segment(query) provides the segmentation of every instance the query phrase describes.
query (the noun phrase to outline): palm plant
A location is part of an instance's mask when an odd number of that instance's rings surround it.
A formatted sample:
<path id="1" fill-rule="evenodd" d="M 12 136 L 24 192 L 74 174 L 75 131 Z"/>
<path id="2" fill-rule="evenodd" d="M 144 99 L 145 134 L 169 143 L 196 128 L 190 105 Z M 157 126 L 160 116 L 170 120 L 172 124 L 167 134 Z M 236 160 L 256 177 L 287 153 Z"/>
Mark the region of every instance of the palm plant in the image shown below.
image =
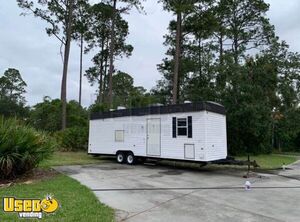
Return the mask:
<path id="1" fill-rule="evenodd" d="M 21 124 L 18 120 L 14 119 L 9 119 L 5 120 L 2 116 L 0 119 L 0 178 L 10 178 L 15 177 L 24 173 L 34 168 L 44 159 L 48 157 L 53 153 L 55 146 L 55 142 L 45 134 L 37 131 L 30 126 Z"/>

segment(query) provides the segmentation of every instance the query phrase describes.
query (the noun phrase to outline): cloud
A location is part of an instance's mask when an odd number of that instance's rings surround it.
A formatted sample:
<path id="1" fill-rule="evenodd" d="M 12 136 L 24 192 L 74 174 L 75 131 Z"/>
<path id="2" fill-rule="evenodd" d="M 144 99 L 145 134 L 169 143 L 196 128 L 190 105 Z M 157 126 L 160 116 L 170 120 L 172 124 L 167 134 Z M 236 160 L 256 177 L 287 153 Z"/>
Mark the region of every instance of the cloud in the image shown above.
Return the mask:
<path id="1" fill-rule="evenodd" d="M 43 96 L 49 96 L 53 98 L 59 98 L 62 73 L 62 63 L 59 51 L 60 46 L 58 41 L 53 37 L 49 37 L 45 32 L 45 27 L 46 23 L 32 16 L 20 16 L 21 11 L 18 7 L 15 1 L 2 1 L 0 7 L 0 28 L 1 32 L 0 39 L 0 75 L 8 68 L 13 67 L 19 69 L 28 86 L 27 91 L 26 98 L 29 104 L 32 105 L 42 100 Z M 116 61 L 116 68 L 126 72 L 133 76 L 135 80 L 135 85 L 141 85 L 148 89 L 152 88 L 161 77 L 157 70 L 156 65 L 159 64 L 164 56 L 166 49 L 163 45 L 163 37 L 167 32 L 167 27 L 172 16 L 168 13 L 162 10 L 162 5 L 152 0 L 147 0 L 144 4 L 147 15 L 141 14 L 134 10 L 124 18 L 129 22 L 130 32 L 128 42 L 134 46 L 134 51 L 132 57 Z M 288 42 L 291 46 L 291 50 L 300 51 L 300 34 L 299 17 L 300 5 L 298 0 L 281 1 L 267 0 L 271 6 L 268 15 L 270 17 L 271 23 L 275 25 L 277 35 Z M 79 67 L 79 49 L 77 43 L 73 42 L 71 50 L 68 78 L 68 99 L 78 99 Z M 83 86 L 83 103 L 86 107 L 94 101 L 96 87 L 91 87 L 84 77 Z M 91 55 L 84 56 L 84 69 L 87 69 L 91 64 Z"/>
<path id="2" fill-rule="evenodd" d="M 13 67 L 19 69 L 28 86 L 27 89 L 26 99 L 31 106 L 42 100 L 44 96 L 49 96 L 53 98 L 59 98 L 60 94 L 62 71 L 62 60 L 60 54 L 60 42 L 54 37 L 49 37 L 45 31 L 46 23 L 39 19 L 32 16 L 20 16 L 21 11 L 17 6 L 15 1 L 6 1 L 1 4 L 0 15 L 1 20 L 0 27 L 1 32 L 0 41 L 0 73 L 4 73 L 7 68 Z M 79 65 L 79 50 L 77 44 L 73 42 L 70 59 L 68 78 L 68 99 L 78 99 Z M 84 78 L 84 89 L 83 102 L 87 107 L 92 101 L 91 96 L 95 91 L 90 86 Z M 86 61 L 83 68 L 87 69 L 90 65 L 90 59 L 85 57 Z"/>
<path id="3" fill-rule="evenodd" d="M 300 41 L 299 43 L 300 35 L 300 28 L 299 23 L 300 19 L 299 18 L 300 4 L 299 0 L 278 1 L 270 0 L 265 1 L 270 4 L 270 9 L 267 15 L 270 18 L 271 24 L 275 25 L 276 34 L 280 37 L 281 40 L 285 40 L 291 47 L 291 50 L 296 51 L 300 51 Z"/>
<path id="4" fill-rule="evenodd" d="M 170 20 L 172 18 L 169 13 L 162 11 L 162 8 L 160 4 L 155 4 L 151 1 L 147 1 L 144 5 L 147 15 L 140 14 L 136 11 L 133 10 L 131 14 L 124 18 L 129 22 L 129 27 L 130 35 L 127 41 L 134 46 L 133 55 L 129 58 L 117 62 L 117 68 L 127 72 L 134 77 L 136 85 L 141 85 L 150 90 L 155 84 L 156 80 L 160 79 L 160 75 L 157 70 L 157 64 L 159 64 L 164 56 L 166 49 L 163 45 L 164 40 L 163 37 L 167 32 L 167 28 Z"/>

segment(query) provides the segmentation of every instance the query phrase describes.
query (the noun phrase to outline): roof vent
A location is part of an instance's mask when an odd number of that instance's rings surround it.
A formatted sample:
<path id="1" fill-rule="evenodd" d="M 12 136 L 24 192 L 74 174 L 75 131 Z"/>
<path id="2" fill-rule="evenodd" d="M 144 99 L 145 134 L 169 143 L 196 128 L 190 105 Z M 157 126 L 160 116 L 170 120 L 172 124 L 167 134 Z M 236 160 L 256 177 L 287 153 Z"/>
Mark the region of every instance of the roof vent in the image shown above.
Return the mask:
<path id="1" fill-rule="evenodd" d="M 127 108 L 123 106 L 119 106 L 118 105 L 117 110 L 123 110 Z"/>
<path id="2" fill-rule="evenodd" d="M 155 106 L 153 107 L 162 106 L 164 105 L 160 103 L 156 103 L 154 104 L 150 104 L 149 107 L 153 106 L 151 107 Z"/>
<path id="3" fill-rule="evenodd" d="M 183 104 L 188 104 L 193 103 L 191 101 L 187 100 L 183 102 L 185 103 Z"/>

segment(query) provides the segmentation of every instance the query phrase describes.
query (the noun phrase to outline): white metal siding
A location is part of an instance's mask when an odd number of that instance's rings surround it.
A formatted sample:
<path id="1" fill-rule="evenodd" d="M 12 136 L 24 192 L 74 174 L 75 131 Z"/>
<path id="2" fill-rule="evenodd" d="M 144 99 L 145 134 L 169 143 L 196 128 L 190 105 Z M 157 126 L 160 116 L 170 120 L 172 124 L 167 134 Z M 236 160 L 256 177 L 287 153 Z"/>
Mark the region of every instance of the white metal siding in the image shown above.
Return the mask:
<path id="1" fill-rule="evenodd" d="M 195 160 L 200 160 L 198 153 L 199 153 L 200 148 L 204 146 L 205 142 L 205 137 L 203 133 L 203 128 L 204 112 L 192 112 L 190 113 L 178 113 L 174 114 L 162 115 L 162 153 L 162 157 L 166 158 L 177 159 L 184 159 L 184 144 L 195 144 Z M 172 138 L 172 117 L 181 118 L 185 118 L 188 116 L 192 116 L 193 134 L 193 138 L 187 138 L 187 136 L 177 136 L 176 138 Z"/>
<path id="2" fill-rule="evenodd" d="M 212 160 L 223 159 L 227 157 L 227 145 L 226 124 L 226 117 L 222 115 L 210 112 L 206 112 L 206 124 L 207 122 L 206 129 L 206 160 L 208 161 Z"/>
<path id="3" fill-rule="evenodd" d="M 146 132 L 148 118 L 160 118 L 161 122 L 161 158 L 180 159 L 185 159 L 185 155 L 184 148 L 185 144 L 193 144 L 195 149 L 195 161 L 207 161 L 223 158 L 227 151 L 226 148 L 226 138 L 224 139 L 224 135 L 226 136 L 226 123 L 224 123 L 225 117 L 219 114 L 207 115 L 207 111 L 202 111 L 200 112 L 180 113 L 157 115 L 123 117 L 107 119 L 91 120 L 90 123 L 89 148 L 89 153 L 111 154 L 115 154 L 117 150 L 131 150 L 136 156 L 146 156 L 147 133 Z M 191 139 L 186 136 L 178 136 L 175 138 L 172 137 L 172 118 L 187 118 L 188 116 L 192 116 L 192 121 L 193 135 Z M 124 142 L 115 142 L 115 130 L 124 130 Z M 213 149 L 208 147 L 215 143 L 215 148 Z M 219 135 L 220 128 L 222 128 L 225 127 Z M 216 138 L 221 135 L 222 138 Z M 213 124 L 209 124 L 211 120 Z M 212 132 L 216 129 L 216 133 Z M 220 152 L 215 154 L 212 152 Z M 205 140 L 207 136 L 208 141 Z"/>

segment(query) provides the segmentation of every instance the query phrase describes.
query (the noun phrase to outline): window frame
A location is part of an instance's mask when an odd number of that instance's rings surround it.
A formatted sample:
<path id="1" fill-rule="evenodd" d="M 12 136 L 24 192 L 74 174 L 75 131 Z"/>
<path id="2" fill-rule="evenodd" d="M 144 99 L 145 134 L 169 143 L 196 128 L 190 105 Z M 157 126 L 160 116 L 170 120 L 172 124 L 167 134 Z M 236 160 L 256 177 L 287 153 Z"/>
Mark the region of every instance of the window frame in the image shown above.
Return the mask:
<path id="1" fill-rule="evenodd" d="M 186 117 L 181 117 L 183 118 L 177 118 L 176 121 L 176 133 L 177 137 L 187 137 L 188 135 L 188 121 Z M 185 129 L 185 135 L 179 135 L 179 128 L 181 129 Z M 185 125 L 183 126 L 181 126 L 178 124 L 180 120 L 181 121 L 183 120 L 185 121 Z"/>
<path id="2" fill-rule="evenodd" d="M 115 142 L 124 142 L 125 132 L 124 130 L 115 130 Z M 122 139 L 121 140 L 117 139 L 117 133 L 122 133 Z"/>

